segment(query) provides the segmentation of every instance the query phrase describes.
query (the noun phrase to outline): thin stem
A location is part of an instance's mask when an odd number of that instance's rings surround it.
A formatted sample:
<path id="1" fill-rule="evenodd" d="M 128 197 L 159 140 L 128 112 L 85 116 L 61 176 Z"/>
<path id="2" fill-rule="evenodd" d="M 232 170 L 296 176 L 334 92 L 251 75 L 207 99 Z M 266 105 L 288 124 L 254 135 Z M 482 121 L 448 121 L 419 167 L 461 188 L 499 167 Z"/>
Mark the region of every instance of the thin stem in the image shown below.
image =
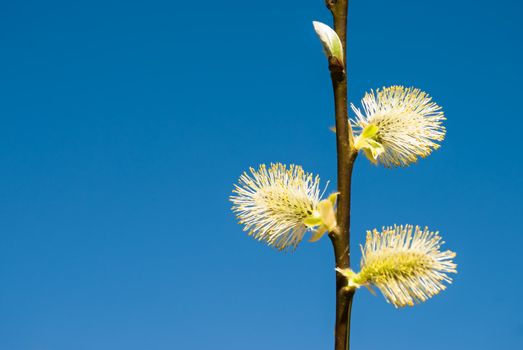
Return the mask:
<path id="1" fill-rule="evenodd" d="M 350 217 L 351 183 L 352 169 L 358 152 L 353 149 L 353 135 L 351 127 L 348 121 L 346 51 L 346 36 L 348 5 L 348 0 L 325 0 L 327 6 L 332 13 L 334 20 L 334 28 L 343 44 L 344 52 L 344 62 L 340 62 L 334 58 L 329 58 L 329 66 L 334 93 L 336 128 L 337 160 L 338 171 L 337 176 L 339 194 L 337 208 L 337 230 L 329 235 L 334 248 L 336 267 L 343 269 L 350 267 Z M 347 292 L 344 288 L 346 284 L 346 280 L 340 273 L 336 272 L 336 309 L 335 332 L 335 350 L 348 350 L 350 345 L 350 316 L 354 291 Z"/>

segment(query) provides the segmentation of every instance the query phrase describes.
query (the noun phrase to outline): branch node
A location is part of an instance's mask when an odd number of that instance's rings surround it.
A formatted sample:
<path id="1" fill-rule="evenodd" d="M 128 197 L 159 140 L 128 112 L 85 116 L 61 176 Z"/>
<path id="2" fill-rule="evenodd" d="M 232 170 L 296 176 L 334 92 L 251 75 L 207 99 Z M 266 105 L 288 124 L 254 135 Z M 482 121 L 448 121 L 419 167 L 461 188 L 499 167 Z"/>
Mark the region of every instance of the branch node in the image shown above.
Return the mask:
<path id="1" fill-rule="evenodd" d="M 342 62 L 337 58 L 333 56 L 329 56 L 329 70 L 330 70 L 333 81 L 342 82 L 345 78 L 345 70 L 343 62 Z"/>
<path id="2" fill-rule="evenodd" d="M 340 291 L 341 293 L 346 295 L 353 294 L 355 293 L 356 287 L 354 286 L 348 286 L 350 285 L 343 287 Z"/>

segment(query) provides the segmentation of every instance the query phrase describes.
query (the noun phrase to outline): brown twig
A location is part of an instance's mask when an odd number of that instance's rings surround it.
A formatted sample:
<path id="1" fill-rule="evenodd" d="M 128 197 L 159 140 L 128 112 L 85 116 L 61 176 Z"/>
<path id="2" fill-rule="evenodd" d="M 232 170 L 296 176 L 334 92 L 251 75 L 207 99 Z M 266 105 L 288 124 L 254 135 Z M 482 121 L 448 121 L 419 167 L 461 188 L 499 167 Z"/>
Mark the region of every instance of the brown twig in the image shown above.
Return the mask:
<path id="1" fill-rule="evenodd" d="M 337 232 L 329 235 L 331 239 L 334 249 L 336 267 L 344 269 L 350 267 L 350 215 L 351 193 L 351 179 L 354 162 L 357 156 L 357 151 L 353 149 L 353 133 L 348 118 L 346 52 L 346 36 L 348 5 L 348 0 L 325 0 L 334 18 L 334 28 L 343 44 L 344 54 L 344 63 L 331 57 L 329 63 L 334 94 L 336 127 L 337 161 L 338 200 L 337 209 Z M 350 335 L 350 317 L 354 290 L 347 291 L 344 287 L 346 286 L 346 278 L 336 271 L 336 308 L 335 331 L 335 350 L 348 350 Z"/>

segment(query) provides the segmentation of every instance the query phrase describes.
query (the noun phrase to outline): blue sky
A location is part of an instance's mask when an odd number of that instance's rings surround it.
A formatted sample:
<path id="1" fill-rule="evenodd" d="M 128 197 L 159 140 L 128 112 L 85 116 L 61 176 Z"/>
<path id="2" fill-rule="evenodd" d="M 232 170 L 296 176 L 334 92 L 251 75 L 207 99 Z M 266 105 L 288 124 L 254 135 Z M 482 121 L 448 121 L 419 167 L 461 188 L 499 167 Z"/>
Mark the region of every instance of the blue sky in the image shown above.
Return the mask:
<path id="1" fill-rule="evenodd" d="M 328 238 L 314 244 L 304 242 L 294 254 L 281 254 L 246 236 L 236 224 L 228 200 L 233 183 L 245 168 L 273 161 L 298 164 L 332 182 L 329 188 L 335 190 L 335 147 L 331 90 L 326 62 L 310 21 L 332 22 L 322 0 L 292 1 L 129 1 L 89 1 L 4 2 L 0 8 L 0 166 L 0 348 L 8 350 L 203 349 L 331 349 L 333 340 L 334 278 L 332 250 Z M 521 251 L 523 240 L 521 225 L 523 188 L 519 133 L 521 129 L 522 5 L 518 0 L 480 1 L 374 1 L 350 0 L 348 57 L 350 101 L 358 102 L 366 90 L 394 84 L 420 87 L 446 109 L 448 134 L 441 149 L 412 167 L 392 170 L 374 167 L 363 156 L 357 159 L 353 185 L 353 265 L 357 265 L 366 229 L 399 223 L 426 225 L 441 232 L 448 248 L 458 252 L 459 273 L 448 290 L 424 304 L 400 311 L 364 290 L 358 291 L 353 308 L 353 349 L 521 349 L 523 342 Z"/>

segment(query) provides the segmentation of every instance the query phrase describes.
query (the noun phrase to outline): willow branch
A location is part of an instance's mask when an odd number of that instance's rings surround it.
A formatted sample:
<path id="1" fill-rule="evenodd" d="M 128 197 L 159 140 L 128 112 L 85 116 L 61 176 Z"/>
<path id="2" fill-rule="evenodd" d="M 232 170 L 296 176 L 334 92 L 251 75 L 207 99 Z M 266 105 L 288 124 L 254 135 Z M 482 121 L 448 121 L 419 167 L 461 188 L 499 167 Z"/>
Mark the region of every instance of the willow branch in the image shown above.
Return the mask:
<path id="1" fill-rule="evenodd" d="M 333 57 L 328 58 L 334 95 L 336 127 L 337 161 L 338 200 L 337 209 L 337 233 L 330 233 L 330 237 L 334 248 L 336 267 L 343 269 L 350 267 L 350 215 L 351 193 L 351 180 L 353 165 L 358 152 L 353 149 L 353 134 L 348 118 L 346 52 L 346 39 L 348 0 L 326 0 L 326 4 L 334 17 L 334 28 L 343 44 L 344 56 L 344 63 Z M 345 277 L 336 272 L 336 310 L 335 333 L 335 350 L 349 350 L 350 322 L 350 315 L 354 291 L 348 291 L 344 288 L 346 284 Z"/>

